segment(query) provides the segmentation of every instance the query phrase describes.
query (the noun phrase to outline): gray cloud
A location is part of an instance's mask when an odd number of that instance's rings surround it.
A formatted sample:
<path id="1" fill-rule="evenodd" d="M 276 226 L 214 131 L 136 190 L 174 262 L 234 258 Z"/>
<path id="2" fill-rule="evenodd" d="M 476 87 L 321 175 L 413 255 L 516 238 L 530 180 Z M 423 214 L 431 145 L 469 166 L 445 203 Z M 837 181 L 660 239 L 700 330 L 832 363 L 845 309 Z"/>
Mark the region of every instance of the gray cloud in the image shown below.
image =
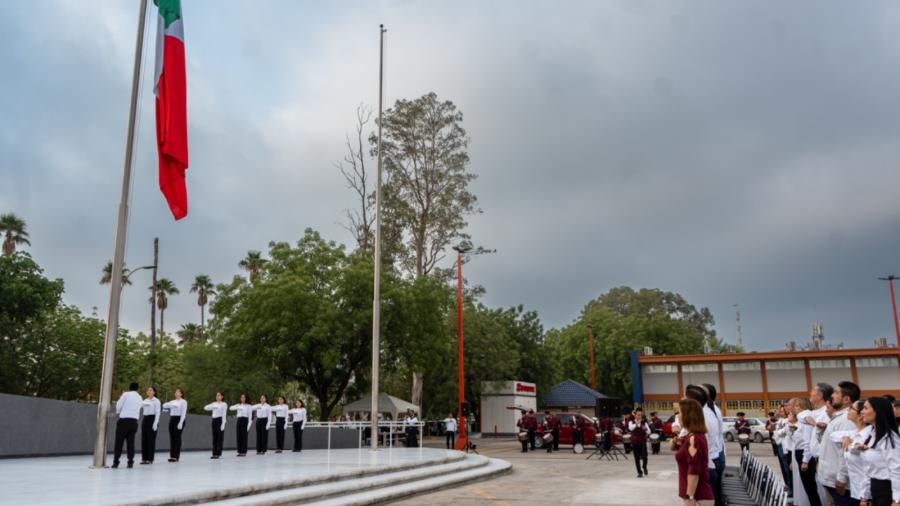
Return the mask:
<path id="1" fill-rule="evenodd" d="M 434 91 L 460 106 L 470 135 L 474 188 L 486 213 L 471 218 L 472 236 L 499 252 L 466 265 L 467 278 L 487 287 L 486 301 L 493 305 L 524 304 L 539 311 L 547 326 L 560 326 L 575 318 L 585 302 L 615 285 L 649 286 L 682 292 L 691 302 L 713 309 L 721 336 L 734 340 L 733 303 L 741 303 L 748 346 L 765 350 L 805 336 L 812 321 L 824 320 L 828 339 L 863 346 L 893 333 L 886 287 L 874 278 L 897 267 L 899 208 L 897 201 L 900 118 L 900 43 L 896 37 L 900 10 L 892 3 L 795 2 L 790 4 L 667 2 L 383 2 L 327 7 L 310 2 L 228 3 L 198 0 L 184 5 L 188 58 L 191 167 L 189 171 L 190 217 L 174 224 L 156 187 L 152 92 L 145 78 L 127 257 L 130 266 L 147 262 L 153 236 L 161 237 L 163 273 L 186 291 L 194 275 L 203 272 L 222 282 L 237 273 L 236 262 L 250 249 L 265 249 L 268 240 L 295 240 L 308 225 L 339 241 L 350 241 L 338 223 L 351 200 L 332 164 L 342 153 L 344 133 L 351 130 L 357 103 L 377 104 L 377 23 L 387 24 L 386 102 Z M 99 269 L 110 256 L 121 171 L 136 6 L 123 0 L 87 10 L 80 1 L 0 4 L 0 118 L 0 209 L 14 211 L 28 220 L 33 240 L 32 253 L 51 275 L 67 279 L 67 301 L 104 314 L 108 292 L 97 284 Z M 146 329 L 145 278 L 125 292 L 123 325 Z M 167 316 L 169 328 L 200 317 L 191 296 L 175 297 Z"/>

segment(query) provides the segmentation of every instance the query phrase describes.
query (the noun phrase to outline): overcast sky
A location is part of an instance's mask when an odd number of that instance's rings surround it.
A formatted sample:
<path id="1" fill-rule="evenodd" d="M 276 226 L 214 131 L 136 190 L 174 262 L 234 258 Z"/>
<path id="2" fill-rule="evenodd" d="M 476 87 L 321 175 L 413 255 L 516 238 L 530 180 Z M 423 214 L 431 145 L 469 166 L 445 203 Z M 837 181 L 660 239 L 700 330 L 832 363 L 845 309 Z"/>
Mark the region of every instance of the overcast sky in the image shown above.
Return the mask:
<path id="1" fill-rule="evenodd" d="M 190 216 L 174 223 L 157 186 L 152 87 L 155 10 L 150 16 L 126 260 L 129 267 L 150 263 L 153 237 L 161 238 L 161 276 L 172 278 L 184 293 L 171 299 L 166 329 L 200 319 L 195 297 L 186 293 L 195 274 L 207 273 L 217 282 L 230 280 L 248 249 L 265 250 L 269 240 L 295 241 L 308 226 L 341 243 L 351 241 L 340 222 L 353 201 L 333 163 L 344 155 L 344 134 L 353 130 L 357 103 L 377 104 L 378 23 L 386 24 L 386 103 L 433 91 L 459 105 L 470 137 L 471 171 L 479 176 L 472 186 L 485 213 L 469 220 L 475 242 L 498 251 L 466 265 L 466 278 L 487 288 L 485 302 L 492 306 L 524 305 L 538 311 L 547 328 L 571 323 L 587 301 L 615 286 L 656 287 L 682 293 L 691 303 L 712 308 L 720 337 L 736 342 L 734 303 L 741 304 L 745 347 L 764 351 L 806 339 L 815 320 L 824 322 L 827 342 L 870 347 L 875 336 L 893 336 L 888 289 L 877 276 L 900 271 L 900 7 L 896 2 L 532 1 L 454 1 L 330 2 L 185 0 L 183 4 L 188 74 L 190 165 L 188 173 Z M 66 279 L 66 301 L 105 317 L 109 290 L 97 284 L 102 266 L 111 257 L 121 179 L 138 1 L 42 1 L 0 2 L 0 212 L 14 212 L 26 220 L 33 245 L 28 249 L 50 276 Z M 148 273 L 138 273 L 123 299 L 123 325 L 136 331 L 149 328 Z"/>

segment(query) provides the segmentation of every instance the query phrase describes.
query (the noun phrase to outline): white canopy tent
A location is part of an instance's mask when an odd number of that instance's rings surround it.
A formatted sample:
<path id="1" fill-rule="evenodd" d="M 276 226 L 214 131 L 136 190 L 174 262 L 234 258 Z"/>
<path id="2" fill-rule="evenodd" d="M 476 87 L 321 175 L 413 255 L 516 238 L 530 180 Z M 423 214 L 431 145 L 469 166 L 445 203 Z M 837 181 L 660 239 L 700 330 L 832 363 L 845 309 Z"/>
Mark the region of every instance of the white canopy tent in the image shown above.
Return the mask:
<path id="1" fill-rule="evenodd" d="M 405 416 L 406 410 L 411 409 L 418 413 L 420 410 L 419 406 L 381 392 L 378 398 L 378 412 L 383 415 L 390 414 L 394 420 L 398 420 L 398 417 Z M 367 415 L 371 410 L 371 396 L 367 396 L 344 406 L 342 412 L 345 415 L 352 415 L 358 413 Z"/>

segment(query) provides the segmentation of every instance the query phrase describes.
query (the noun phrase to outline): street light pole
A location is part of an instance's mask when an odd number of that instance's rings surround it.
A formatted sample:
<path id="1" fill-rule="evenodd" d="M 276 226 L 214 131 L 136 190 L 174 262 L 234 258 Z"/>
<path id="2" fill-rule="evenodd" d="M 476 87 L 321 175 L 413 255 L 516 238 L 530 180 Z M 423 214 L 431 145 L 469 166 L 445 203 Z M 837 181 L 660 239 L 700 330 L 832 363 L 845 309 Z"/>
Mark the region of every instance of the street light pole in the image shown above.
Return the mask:
<path id="1" fill-rule="evenodd" d="M 372 451 L 378 450 L 378 417 L 380 350 L 380 313 L 381 307 L 380 298 L 381 254 L 381 230 L 382 224 L 381 205 L 382 159 L 383 89 L 383 66 L 384 34 L 386 30 L 382 23 L 379 27 L 380 36 L 379 91 L 379 108 L 378 131 L 375 210 L 374 281 L 372 328 L 372 372 L 370 424 L 370 447 Z"/>
<path id="2" fill-rule="evenodd" d="M 468 448 L 466 421 L 463 414 L 463 407 L 465 400 L 464 365 L 464 343 L 463 320 L 463 299 L 462 254 L 469 252 L 468 248 L 460 246 L 452 248 L 458 253 L 457 262 L 457 297 L 458 327 L 458 413 L 459 423 L 458 423 L 459 435 L 456 444 L 456 450 L 463 450 Z"/>
<path id="3" fill-rule="evenodd" d="M 898 279 L 896 276 L 891 274 L 885 277 L 881 277 L 878 279 L 888 282 L 889 286 L 890 293 L 892 306 L 895 329 L 898 345 L 898 350 L 900 350 L 900 320 L 898 320 L 898 315 L 894 288 L 893 283 L 894 280 Z"/>
<path id="4" fill-rule="evenodd" d="M 156 309 L 158 262 L 158 238 L 154 238 L 153 247 L 153 256 L 151 296 L 151 345 L 150 352 L 149 377 L 148 386 L 153 384 L 156 355 Z"/>

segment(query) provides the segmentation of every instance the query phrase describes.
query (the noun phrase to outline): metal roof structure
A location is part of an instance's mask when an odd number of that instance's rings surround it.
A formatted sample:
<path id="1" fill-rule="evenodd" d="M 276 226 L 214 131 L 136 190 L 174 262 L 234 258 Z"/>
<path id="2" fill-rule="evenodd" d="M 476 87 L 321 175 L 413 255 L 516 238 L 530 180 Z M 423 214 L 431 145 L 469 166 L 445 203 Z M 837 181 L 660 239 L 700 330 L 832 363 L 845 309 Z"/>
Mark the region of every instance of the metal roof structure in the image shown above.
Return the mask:
<path id="1" fill-rule="evenodd" d="M 594 390 L 587 386 L 570 379 L 568 379 L 552 388 L 547 394 L 542 405 L 546 407 L 595 407 L 597 399 L 609 399 L 610 397 Z"/>

